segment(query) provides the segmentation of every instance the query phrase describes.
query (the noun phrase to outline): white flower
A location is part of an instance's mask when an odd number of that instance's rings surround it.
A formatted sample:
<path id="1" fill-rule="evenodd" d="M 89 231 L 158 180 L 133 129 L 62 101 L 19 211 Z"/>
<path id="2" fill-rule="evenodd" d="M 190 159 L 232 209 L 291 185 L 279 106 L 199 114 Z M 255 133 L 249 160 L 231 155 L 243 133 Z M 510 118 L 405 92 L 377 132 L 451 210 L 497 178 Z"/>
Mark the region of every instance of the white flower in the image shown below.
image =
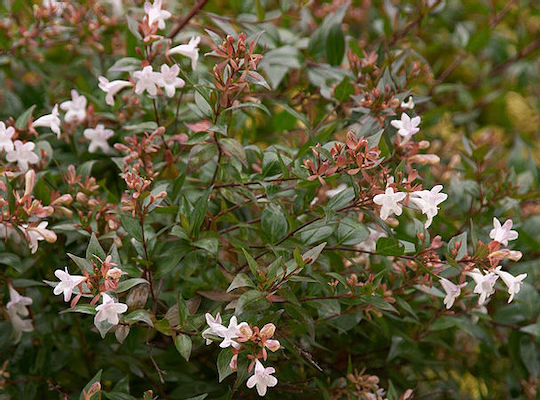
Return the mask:
<path id="1" fill-rule="evenodd" d="M 415 106 L 415 102 L 414 104 L 413 97 L 411 96 L 409 96 L 408 100 L 405 102 L 404 100 L 401 104 L 401 107 L 404 108 L 409 109 L 413 109 Z"/>
<path id="2" fill-rule="evenodd" d="M 23 144 L 23 142 L 17 139 L 14 143 L 14 149 L 10 151 L 6 154 L 6 160 L 9 162 L 17 162 L 20 170 L 25 173 L 28 169 L 28 164 L 35 164 L 39 162 L 39 156 L 32 151 L 36 145 L 32 142 L 28 142 Z"/>
<path id="3" fill-rule="evenodd" d="M 397 129 L 399 135 L 403 136 L 403 143 L 407 142 L 411 137 L 419 131 L 418 125 L 419 125 L 422 119 L 418 116 L 411 119 L 406 113 L 402 113 L 401 120 L 395 120 L 391 121 L 391 125 Z"/>
<path id="4" fill-rule="evenodd" d="M 444 193 L 440 193 L 443 188 L 443 185 L 436 185 L 430 190 L 424 190 L 413 192 L 411 195 L 411 201 L 417 206 L 421 209 L 422 213 L 427 215 L 425 226 L 427 228 L 431 225 L 433 217 L 437 215 L 438 211 L 438 205 L 447 199 L 448 195 Z"/>
<path id="5" fill-rule="evenodd" d="M 276 386 L 278 381 L 276 377 L 272 376 L 271 374 L 275 373 L 275 369 L 273 367 L 269 367 L 265 368 L 259 360 L 257 359 L 255 363 L 255 367 L 254 374 L 248 379 L 247 384 L 247 388 L 252 388 L 256 386 L 258 394 L 261 396 L 265 396 L 268 387 L 272 387 Z"/>
<path id="6" fill-rule="evenodd" d="M 10 300 L 5 307 L 10 311 L 10 310 L 19 315 L 24 317 L 29 315 L 29 312 L 26 306 L 30 306 L 33 302 L 31 298 L 25 296 L 21 296 L 9 283 L 8 285 L 10 296 Z"/>
<path id="7" fill-rule="evenodd" d="M 467 283 L 456 285 L 450 281 L 446 279 L 441 277 L 440 282 L 447 295 L 444 300 L 444 304 L 445 304 L 447 309 L 450 309 L 454 303 L 455 299 L 461 294 L 461 289 L 467 285 Z"/>
<path id="8" fill-rule="evenodd" d="M 25 231 L 29 245 L 32 254 L 36 252 L 38 248 L 38 241 L 45 240 L 48 242 L 55 242 L 57 238 L 56 234 L 53 231 L 46 229 L 48 222 L 46 221 L 41 221 L 37 227 L 30 227 L 26 224 L 20 225 Z"/>
<path id="9" fill-rule="evenodd" d="M 219 312 L 214 319 L 210 313 L 206 313 L 205 315 L 207 323 L 209 327 L 202 333 L 202 337 L 206 340 L 207 345 L 211 344 L 212 342 L 208 335 L 214 335 L 218 336 L 223 337 L 223 332 L 228 329 L 222 325 L 222 320 Z"/>
<path id="10" fill-rule="evenodd" d="M 471 272 L 466 273 L 473 278 L 476 283 L 476 285 L 474 289 L 474 293 L 480 294 L 480 296 L 478 304 L 480 305 L 484 304 L 485 300 L 494 293 L 495 289 L 494 288 L 495 283 L 499 276 L 492 272 L 489 272 L 484 275 L 476 268 Z"/>
<path id="11" fill-rule="evenodd" d="M 495 273 L 499 275 L 505 284 L 508 288 L 508 292 L 510 295 L 508 302 L 509 304 L 513 299 L 515 294 L 519 293 L 520 289 L 521 289 L 522 281 L 527 277 L 526 273 L 515 276 L 515 277 L 506 271 L 502 271 L 500 266 L 495 269 Z"/>
<path id="12" fill-rule="evenodd" d="M 110 106 L 114 106 L 114 96 L 120 91 L 125 88 L 133 85 L 131 82 L 122 80 L 116 80 L 110 81 L 106 78 L 100 75 L 99 80 L 99 88 L 106 93 L 106 103 Z"/>
<path id="13" fill-rule="evenodd" d="M 158 25 L 158 29 L 165 29 L 165 20 L 171 18 L 171 12 L 161 9 L 162 5 L 162 0 L 155 0 L 153 4 L 147 1 L 144 5 L 144 8 L 149 26 L 152 26 L 156 21 Z"/>
<path id="14" fill-rule="evenodd" d="M 236 316 L 232 316 L 230 320 L 229 325 L 226 329 L 225 327 L 217 334 L 225 339 L 220 343 L 220 347 L 225 348 L 231 346 L 235 348 L 239 348 L 240 344 L 232 339 L 234 339 L 239 337 L 241 333 L 240 330 L 243 326 L 248 324 L 244 322 L 237 324 L 237 320 Z"/>
<path id="15" fill-rule="evenodd" d="M 22 296 L 9 284 L 10 301 L 7 303 L 6 307 L 15 335 L 15 342 L 19 341 L 23 332 L 29 332 L 34 330 L 31 319 L 24 320 L 21 318 L 29 315 L 27 307 L 32 304 L 32 299 L 26 296 Z"/>
<path id="16" fill-rule="evenodd" d="M 104 124 L 98 124 L 95 128 L 91 128 L 85 129 L 83 133 L 85 137 L 90 140 L 89 148 L 89 152 L 94 153 L 100 148 L 106 153 L 110 151 L 110 147 L 107 140 L 114 135 L 114 131 L 109 129 L 105 129 Z"/>
<path id="17" fill-rule="evenodd" d="M 176 88 L 181 88 L 185 86 L 185 81 L 177 76 L 180 70 L 179 66 L 175 64 L 171 67 L 165 64 L 161 65 L 161 80 L 160 84 L 165 90 L 167 97 L 173 97 L 175 93 Z"/>
<path id="18" fill-rule="evenodd" d="M 49 127 L 52 132 L 56 133 L 57 137 L 59 138 L 61 133 L 60 130 L 60 124 L 61 122 L 59 116 L 58 105 L 56 104 L 53 108 L 52 113 L 42 116 L 33 122 L 32 127 Z"/>
<path id="19" fill-rule="evenodd" d="M 94 323 L 96 324 L 103 321 L 107 321 L 113 325 L 117 325 L 119 321 L 118 315 L 126 312 L 128 308 L 126 304 L 121 303 L 117 302 L 110 296 L 106 293 L 103 293 L 102 296 L 103 300 L 102 304 L 97 306 L 96 309 L 98 311 L 94 319 Z"/>
<path id="20" fill-rule="evenodd" d="M 183 44 L 172 48 L 167 51 L 167 55 L 175 54 L 179 54 L 190 58 L 191 62 L 192 70 L 196 70 L 199 54 L 198 44 L 199 44 L 201 38 L 198 36 L 191 38 L 188 44 Z"/>
<path id="21" fill-rule="evenodd" d="M 4 150 L 4 151 L 8 152 L 13 150 L 14 144 L 13 146 L 12 138 L 15 133 L 15 131 L 13 127 L 6 127 L 4 122 L 0 122 L 0 151 Z"/>
<path id="22" fill-rule="evenodd" d="M 140 94 L 146 90 L 150 95 L 155 96 L 157 93 L 157 88 L 161 83 L 161 74 L 157 72 L 154 72 L 152 66 L 146 66 L 140 71 L 134 71 L 133 76 L 136 81 L 135 93 Z"/>
<path id="23" fill-rule="evenodd" d="M 514 240 L 518 238 L 518 232 L 511 229 L 513 225 L 513 221 L 510 219 L 506 220 L 502 227 L 499 220 L 494 217 L 493 220 L 494 229 L 491 230 L 489 236 L 493 240 L 498 242 L 507 247 L 509 240 Z"/>
<path id="24" fill-rule="evenodd" d="M 85 96 L 79 94 L 75 89 L 71 91 L 72 100 L 64 102 L 60 104 L 60 108 L 66 112 L 64 120 L 69 123 L 78 123 L 83 122 L 86 117 L 86 110 L 87 100 Z"/>
<path id="25" fill-rule="evenodd" d="M 63 293 L 65 302 L 70 302 L 73 290 L 73 289 L 81 283 L 86 279 L 84 276 L 78 275 L 70 275 L 68 272 L 67 267 L 65 267 L 65 272 L 58 268 L 54 273 L 55 275 L 60 281 L 53 291 L 54 295 L 59 295 Z"/>
<path id="26" fill-rule="evenodd" d="M 384 194 L 380 194 L 376 195 L 373 199 L 374 203 L 382 206 L 380 211 L 380 215 L 381 219 L 385 220 L 393 213 L 398 216 L 402 214 L 402 205 L 398 203 L 406 197 L 406 193 L 400 192 L 394 192 L 394 189 L 390 187 L 387 187 Z"/>

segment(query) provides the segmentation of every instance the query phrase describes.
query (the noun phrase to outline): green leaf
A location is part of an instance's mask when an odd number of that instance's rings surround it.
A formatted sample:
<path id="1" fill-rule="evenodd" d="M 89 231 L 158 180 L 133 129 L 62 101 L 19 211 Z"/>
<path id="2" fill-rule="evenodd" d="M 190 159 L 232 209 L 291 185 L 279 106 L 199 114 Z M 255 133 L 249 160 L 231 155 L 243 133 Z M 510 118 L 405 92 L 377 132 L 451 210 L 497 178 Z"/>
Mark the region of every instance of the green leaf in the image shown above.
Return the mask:
<path id="1" fill-rule="evenodd" d="M 252 273 L 255 277 L 259 276 L 258 270 L 259 272 L 260 267 L 255 260 L 246 250 L 242 248 L 245 257 L 249 267 Z"/>
<path id="2" fill-rule="evenodd" d="M 126 215 L 121 215 L 120 217 L 123 228 L 125 229 L 127 233 L 137 240 L 142 243 L 143 241 L 143 235 L 141 226 L 140 221 L 136 219 Z"/>
<path id="3" fill-rule="evenodd" d="M 341 64 L 345 53 L 345 40 L 343 32 L 341 28 L 341 24 L 335 24 L 330 27 L 326 40 L 326 56 L 327 60 L 330 65 L 336 66 Z"/>
<path id="4" fill-rule="evenodd" d="M 334 96 L 340 103 L 346 100 L 350 97 L 350 95 L 354 94 L 354 88 L 350 81 L 348 77 L 344 77 L 342 81 L 335 87 L 334 92 Z"/>
<path id="5" fill-rule="evenodd" d="M 138 21 L 133 18 L 127 15 L 126 17 L 128 29 L 135 38 L 142 41 L 142 37 L 138 30 Z"/>
<path id="6" fill-rule="evenodd" d="M 94 306 L 87 304 L 80 304 L 73 307 L 60 311 L 60 314 L 74 312 L 86 314 L 95 315 L 97 312 Z"/>
<path id="7" fill-rule="evenodd" d="M 387 256 L 399 256 L 404 254 L 404 246 L 397 240 L 393 238 L 386 237 L 382 237 L 377 240 L 376 246 L 376 250 L 377 254 Z"/>
<path id="8" fill-rule="evenodd" d="M 459 321 L 454 317 L 448 316 L 444 316 L 437 319 L 429 326 L 429 330 L 434 331 L 442 330 L 446 330 L 452 327 L 459 325 Z"/>
<path id="9" fill-rule="evenodd" d="M 120 282 L 117 287 L 116 291 L 117 293 L 121 293 L 128 290 L 137 285 L 142 284 L 149 284 L 147 280 L 142 278 L 132 278 Z"/>
<path id="10" fill-rule="evenodd" d="M 448 243 L 447 256 L 458 261 L 467 255 L 467 232 L 465 231 L 458 235 L 453 237 Z M 456 244 L 460 246 L 455 256 L 452 255 L 452 250 L 455 250 Z"/>
<path id="11" fill-rule="evenodd" d="M 302 240 L 307 245 L 313 244 L 327 239 L 334 231 L 335 224 L 331 223 L 327 223 L 326 221 L 319 221 L 309 225 L 304 228 L 299 232 Z"/>
<path id="12" fill-rule="evenodd" d="M 280 207 L 273 204 L 268 204 L 262 213 L 261 220 L 261 226 L 264 234 L 272 243 L 276 242 L 287 234 L 288 230 L 288 224 L 287 219 Z"/>
<path id="13" fill-rule="evenodd" d="M 207 398 L 208 394 L 206 393 L 204 394 L 202 394 L 185 400 L 203 400 Z"/>
<path id="14" fill-rule="evenodd" d="M 124 317 L 124 320 L 128 322 L 144 322 L 150 326 L 153 327 L 154 325 L 152 321 L 152 314 L 150 314 L 147 310 L 139 309 L 141 310 L 136 310 L 128 314 Z"/>
<path id="15" fill-rule="evenodd" d="M 219 382 L 222 382 L 227 376 L 231 375 L 234 371 L 230 367 L 230 362 L 233 356 L 231 348 L 226 348 L 219 353 L 217 360 L 217 366 L 219 377 Z"/>
<path id="16" fill-rule="evenodd" d="M 185 400 L 203 400 L 207 398 L 208 394 L 206 393 L 204 394 L 202 394 Z"/>
<path id="17" fill-rule="evenodd" d="M 178 293 L 177 302 L 178 312 L 179 322 L 180 326 L 185 324 L 190 313 L 186 302 L 184 298 L 183 297 L 181 292 Z"/>
<path id="18" fill-rule="evenodd" d="M 249 103 L 243 103 L 232 106 L 226 109 L 232 111 L 243 108 L 257 108 L 261 110 L 267 114 L 268 116 L 272 115 L 268 109 L 267 107 L 262 104 L 247 102 Z"/>
<path id="19" fill-rule="evenodd" d="M 204 117 L 212 117 L 213 113 L 213 111 L 210 105 L 206 99 L 197 91 L 196 90 L 194 98 L 195 100 L 195 104 L 197 108 Z"/>
<path id="20" fill-rule="evenodd" d="M 194 246 L 201 249 L 205 250 L 209 253 L 214 256 L 217 256 L 219 245 L 219 243 L 218 238 L 208 237 L 210 238 L 203 238 L 193 243 Z"/>
<path id="21" fill-rule="evenodd" d="M 15 123 L 15 127 L 19 130 L 25 130 L 27 127 L 33 111 L 35 109 L 36 105 L 32 105 L 32 106 L 25 110 L 17 119 Z"/>
<path id="22" fill-rule="evenodd" d="M 199 232 L 201 226 L 205 219 L 208 208 L 208 198 L 211 191 L 206 191 L 196 200 L 193 211 L 189 219 L 190 229 L 190 233 L 196 237 L 198 237 Z"/>
<path id="23" fill-rule="evenodd" d="M 99 257 L 102 261 L 105 260 L 106 256 L 105 252 L 101 246 L 94 233 L 93 232 L 86 251 L 86 259 L 89 260 L 95 260 L 95 256 Z"/>
<path id="24" fill-rule="evenodd" d="M 328 242 L 324 242 L 320 244 L 305 252 L 302 256 L 302 258 L 303 262 L 307 263 L 312 264 L 317 260 L 327 243 Z"/>
<path id="25" fill-rule="evenodd" d="M 123 126 L 123 129 L 127 130 L 140 131 L 138 132 L 149 131 L 153 131 L 159 127 L 155 121 L 145 121 L 147 122 L 142 122 L 137 124 L 131 125 L 127 125 Z M 139 60 L 136 61 L 140 64 Z"/>
<path id="26" fill-rule="evenodd" d="M 92 272 L 93 270 L 91 263 L 84 258 L 79 257 L 74 255 L 70 253 L 66 253 L 75 263 L 80 269 L 83 274 L 86 270 L 88 272 Z"/>
<path id="27" fill-rule="evenodd" d="M 172 336 L 173 332 L 168 319 L 165 318 L 154 323 L 154 328 L 163 334 L 168 336 Z"/>
<path id="28" fill-rule="evenodd" d="M 355 245 L 360 243 L 364 241 L 368 238 L 369 234 L 369 230 L 362 224 L 356 220 L 352 218 L 347 217 L 340 221 L 337 231 L 338 244 L 345 245 Z"/>
<path id="29" fill-rule="evenodd" d="M 520 329 L 523 332 L 531 334 L 537 337 L 540 337 L 540 321 L 539 321 L 534 324 L 528 325 Z"/>
<path id="30" fill-rule="evenodd" d="M 233 280 L 229 286 L 227 290 L 227 292 L 233 291 L 234 289 L 242 287 L 255 287 L 255 286 L 251 280 L 247 275 L 243 273 L 239 273 Z"/>
<path id="31" fill-rule="evenodd" d="M 270 303 L 266 298 L 264 293 L 258 290 L 253 289 L 248 291 L 241 295 L 237 302 L 236 309 L 236 314 L 240 314 L 246 311 L 261 311 L 266 309 L 270 307 Z"/>
<path id="32" fill-rule="evenodd" d="M 490 39 L 491 30 L 489 27 L 485 27 L 478 30 L 475 34 L 471 36 L 466 46 L 466 50 L 472 53 L 476 53 L 483 49 L 488 43 Z"/>
<path id="33" fill-rule="evenodd" d="M 344 207 L 349 205 L 355 197 L 355 194 L 353 188 L 346 188 L 338 193 L 329 200 L 327 204 L 328 209 L 337 210 Z"/>
<path id="34" fill-rule="evenodd" d="M 178 333 L 174 341 L 175 345 L 176 348 L 182 357 L 187 361 L 189 361 L 189 359 L 192 349 L 192 341 L 190 337 L 190 336 L 184 334 Z"/>
<path id="35" fill-rule="evenodd" d="M 96 374 L 86 385 L 83 389 L 79 397 L 80 400 L 85 400 L 87 399 L 84 393 L 88 393 L 89 390 L 93 384 L 100 381 L 101 379 L 102 370 L 100 369 Z"/>

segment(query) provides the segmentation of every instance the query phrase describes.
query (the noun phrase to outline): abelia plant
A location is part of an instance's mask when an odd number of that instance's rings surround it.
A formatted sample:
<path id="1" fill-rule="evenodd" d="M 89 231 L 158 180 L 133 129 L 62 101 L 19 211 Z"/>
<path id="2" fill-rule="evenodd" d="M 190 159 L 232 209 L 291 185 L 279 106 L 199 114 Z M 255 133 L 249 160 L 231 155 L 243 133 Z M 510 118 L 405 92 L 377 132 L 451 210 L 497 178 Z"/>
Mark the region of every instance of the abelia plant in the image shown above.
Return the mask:
<path id="1" fill-rule="evenodd" d="M 0 247 L 4 289 L 0 389 L 8 398 L 155 399 L 246 399 L 262 397 L 290 399 L 430 399 L 536 398 L 540 371 L 538 267 L 538 157 L 525 149 L 536 142 L 540 127 L 537 96 L 538 9 L 530 2 L 482 5 L 471 1 L 371 2 L 247 2 L 220 4 L 199 0 L 192 7 L 172 1 L 45 1 L 34 4 L 16 0 L 0 5 L 0 58 L 5 90 L 0 100 Z M 507 17 L 520 40 L 508 39 Z M 511 119 L 525 114 L 533 128 Z M 451 60 L 441 41 L 459 54 Z M 505 98 L 507 118 L 497 117 Z"/>

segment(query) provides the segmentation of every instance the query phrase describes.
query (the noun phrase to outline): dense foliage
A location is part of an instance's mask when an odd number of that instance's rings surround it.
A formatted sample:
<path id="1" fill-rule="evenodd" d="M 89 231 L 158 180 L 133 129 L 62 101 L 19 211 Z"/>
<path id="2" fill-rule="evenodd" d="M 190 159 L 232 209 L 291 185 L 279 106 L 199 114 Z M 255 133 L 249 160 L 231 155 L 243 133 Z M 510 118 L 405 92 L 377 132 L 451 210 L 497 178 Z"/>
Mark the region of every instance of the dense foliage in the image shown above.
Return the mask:
<path id="1" fill-rule="evenodd" d="M 540 201 L 538 196 L 540 152 L 540 7 L 532 0 L 309 1 L 273 0 L 207 1 L 141 0 L 3 0 L 0 4 L 0 311 L 0 399 L 249 399 L 265 396 L 271 399 L 536 399 L 540 376 L 540 295 L 539 291 Z"/>

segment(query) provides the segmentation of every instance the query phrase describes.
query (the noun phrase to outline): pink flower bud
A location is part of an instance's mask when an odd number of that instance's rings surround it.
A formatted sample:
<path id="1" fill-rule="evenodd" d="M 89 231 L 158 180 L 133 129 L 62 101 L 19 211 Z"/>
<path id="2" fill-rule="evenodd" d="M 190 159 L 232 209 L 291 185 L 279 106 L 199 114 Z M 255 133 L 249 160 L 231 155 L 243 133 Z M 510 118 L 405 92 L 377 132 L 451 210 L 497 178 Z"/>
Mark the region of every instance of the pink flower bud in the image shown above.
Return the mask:
<path id="1" fill-rule="evenodd" d="M 253 334 L 253 332 L 250 326 L 246 323 L 243 323 L 238 326 L 240 331 L 241 336 L 246 339 L 249 339 Z"/>
<path id="2" fill-rule="evenodd" d="M 267 347 L 270 351 L 274 352 L 280 349 L 280 344 L 278 340 L 274 340 L 270 339 L 272 340 L 267 340 L 265 343 L 265 347 Z"/>
<path id="3" fill-rule="evenodd" d="M 430 142 L 425 140 L 423 140 L 419 142 L 418 145 L 420 149 L 425 149 L 429 148 L 430 144 Z"/>
<path id="4" fill-rule="evenodd" d="M 78 192 L 75 197 L 77 201 L 83 204 L 86 204 L 88 201 L 88 196 L 85 194 L 81 192 Z"/>
<path id="5" fill-rule="evenodd" d="M 521 259 L 522 255 L 523 254 L 519 251 L 512 250 L 506 249 L 500 249 L 500 250 L 493 252 L 489 254 L 489 258 L 499 258 L 503 259 L 505 258 L 509 259 L 513 261 L 518 261 Z"/>
<path id="6" fill-rule="evenodd" d="M 56 199 L 51 203 L 53 206 L 56 205 L 69 205 L 73 201 L 73 197 L 69 194 L 64 194 Z"/>
<path id="7" fill-rule="evenodd" d="M 260 332 L 261 336 L 268 338 L 272 337 L 274 335 L 275 331 L 276 328 L 274 324 L 270 323 L 269 323 L 265 325 L 264 326 Z"/>
<path id="8" fill-rule="evenodd" d="M 27 196 L 31 194 L 33 190 L 35 183 L 36 175 L 35 171 L 33 169 L 26 171 L 25 178 L 25 191 L 24 196 Z"/>
<path id="9" fill-rule="evenodd" d="M 419 163 L 423 165 L 429 164 L 434 165 L 438 164 L 440 162 L 440 158 L 437 155 L 433 154 L 417 154 L 408 158 L 408 161 L 412 163 Z"/>

